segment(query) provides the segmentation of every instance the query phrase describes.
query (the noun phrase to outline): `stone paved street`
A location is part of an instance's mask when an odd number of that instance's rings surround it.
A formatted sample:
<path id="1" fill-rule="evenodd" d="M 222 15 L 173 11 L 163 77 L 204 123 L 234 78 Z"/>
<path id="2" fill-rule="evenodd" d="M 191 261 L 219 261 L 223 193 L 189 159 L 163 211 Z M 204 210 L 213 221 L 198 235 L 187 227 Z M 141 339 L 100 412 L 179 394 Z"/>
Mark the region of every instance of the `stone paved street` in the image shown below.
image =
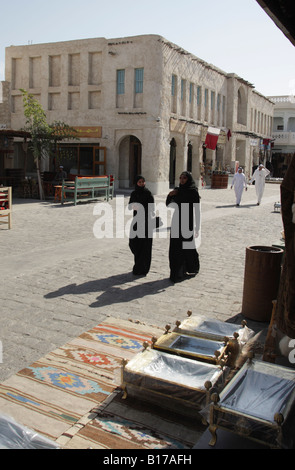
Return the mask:
<path id="1" fill-rule="evenodd" d="M 101 202 L 63 205 L 50 201 L 42 202 L 35 200 L 14 200 L 12 229 L 8 231 L 5 225 L 0 225 L 0 246 L 2 285 L 0 296 L 1 314 L 0 337 L 3 353 L 3 362 L 0 366 L 0 382 L 49 352 L 91 328 L 107 317 L 122 318 L 165 327 L 167 323 L 174 324 L 176 320 L 185 318 L 187 309 L 225 321 L 241 312 L 243 289 L 245 250 L 248 245 L 270 245 L 281 237 L 282 223 L 280 212 L 274 212 L 274 202 L 280 201 L 280 184 L 267 184 L 261 206 L 256 205 L 255 187 L 251 186 L 243 195 L 241 207 L 235 207 L 235 192 L 229 188 L 219 190 L 201 189 L 202 218 L 201 245 L 199 249 L 201 267 L 200 272 L 195 278 L 173 285 L 169 279 L 168 249 L 169 245 L 169 232 L 165 226 L 160 229 L 154 242 L 151 272 L 145 278 L 135 278 L 132 274 L 133 258 L 129 249 L 128 238 L 98 239 L 93 236 L 93 225 L 100 216 L 92 214 Z M 156 203 L 165 202 L 166 195 L 156 197 Z M 116 204 L 115 198 L 110 204 L 115 214 Z M 125 193 L 124 204 L 128 201 L 129 194 Z M 166 238 L 159 238 L 160 234 Z"/>

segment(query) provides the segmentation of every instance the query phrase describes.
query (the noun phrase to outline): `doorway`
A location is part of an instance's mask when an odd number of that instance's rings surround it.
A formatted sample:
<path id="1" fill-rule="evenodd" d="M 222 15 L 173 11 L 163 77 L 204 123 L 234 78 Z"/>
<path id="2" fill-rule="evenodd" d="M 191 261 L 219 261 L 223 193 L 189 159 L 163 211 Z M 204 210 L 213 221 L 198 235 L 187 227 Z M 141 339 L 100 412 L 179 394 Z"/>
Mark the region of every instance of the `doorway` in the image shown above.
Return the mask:
<path id="1" fill-rule="evenodd" d="M 192 173 L 192 156 L 193 148 L 191 143 L 190 140 L 188 144 L 187 157 L 187 171 L 191 173 Z"/>
<path id="2" fill-rule="evenodd" d="M 141 174 L 141 163 L 142 151 L 141 142 L 136 137 L 132 136 L 130 138 L 129 165 L 129 183 L 130 187 L 133 187 L 135 183 L 135 177 L 140 174 Z"/>
<path id="3" fill-rule="evenodd" d="M 170 143 L 170 157 L 169 176 L 169 186 L 174 188 L 175 184 L 176 164 L 176 142 L 174 138 L 173 137 Z"/>

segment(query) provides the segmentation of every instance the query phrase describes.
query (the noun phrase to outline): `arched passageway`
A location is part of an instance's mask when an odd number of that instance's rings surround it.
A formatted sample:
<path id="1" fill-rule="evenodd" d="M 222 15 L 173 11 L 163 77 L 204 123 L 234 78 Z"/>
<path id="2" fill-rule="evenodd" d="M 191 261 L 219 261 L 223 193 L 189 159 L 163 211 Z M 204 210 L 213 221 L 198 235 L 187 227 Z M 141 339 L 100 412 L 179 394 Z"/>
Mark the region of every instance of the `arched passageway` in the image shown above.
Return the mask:
<path id="1" fill-rule="evenodd" d="M 119 175 L 120 187 L 124 188 L 128 188 L 133 187 L 136 175 L 141 173 L 142 163 L 142 145 L 139 139 L 136 136 L 130 135 L 122 139 L 119 145 Z"/>

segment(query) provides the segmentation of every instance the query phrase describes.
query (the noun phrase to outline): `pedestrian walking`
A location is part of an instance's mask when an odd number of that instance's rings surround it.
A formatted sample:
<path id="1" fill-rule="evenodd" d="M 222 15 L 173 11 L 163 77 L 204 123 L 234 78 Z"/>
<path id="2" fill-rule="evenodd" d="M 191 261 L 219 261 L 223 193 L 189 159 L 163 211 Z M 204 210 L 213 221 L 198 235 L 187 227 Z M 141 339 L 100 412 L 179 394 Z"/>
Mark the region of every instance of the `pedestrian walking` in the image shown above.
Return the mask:
<path id="1" fill-rule="evenodd" d="M 243 190 L 247 191 L 247 184 L 245 175 L 244 175 L 242 167 L 239 167 L 237 172 L 234 176 L 233 181 L 232 179 L 231 189 L 234 187 L 236 199 L 236 206 L 240 206 Z"/>
<path id="2" fill-rule="evenodd" d="M 152 221 L 154 213 L 154 198 L 151 192 L 146 187 L 145 179 L 142 175 L 138 175 L 135 180 L 135 190 L 131 193 L 129 201 L 129 208 L 133 210 L 133 219 L 130 230 L 129 247 L 134 256 L 133 274 L 145 276 L 149 271 L 151 263 L 153 238 Z"/>
<path id="3" fill-rule="evenodd" d="M 170 206 L 174 208 L 173 218 L 172 216 L 170 239 L 169 254 L 170 278 L 172 282 L 179 282 L 191 276 L 195 276 L 199 271 L 199 256 L 195 244 L 195 237 L 199 236 L 200 226 L 200 199 L 198 190 L 192 177 L 191 173 L 185 171 L 180 175 L 179 186 L 169 193 L 166 199 L 166 206 Z"/>
<path id="4" fill-rule="evenodd" d="M 65 171 L 63 165 L 59 166 L 59 169 L 55 176 L 55 178 L 54 180 L 56 184 L 62 184 L 62 180 L 63 182 L 67 177 L 67 173 Z"/>
<path id="5" fill-rule="evenodd" d="M 251 184 L 254 180 L 255 182 L 255 186 L 257 198 L 257 205 L 260 205 L 264 191 L 265 185 L 265 179 L 270 173 L 270 171 L 263 166 L 265 165 L 260 164 L 256 170 L 254 172 L 249 182 Z"/>

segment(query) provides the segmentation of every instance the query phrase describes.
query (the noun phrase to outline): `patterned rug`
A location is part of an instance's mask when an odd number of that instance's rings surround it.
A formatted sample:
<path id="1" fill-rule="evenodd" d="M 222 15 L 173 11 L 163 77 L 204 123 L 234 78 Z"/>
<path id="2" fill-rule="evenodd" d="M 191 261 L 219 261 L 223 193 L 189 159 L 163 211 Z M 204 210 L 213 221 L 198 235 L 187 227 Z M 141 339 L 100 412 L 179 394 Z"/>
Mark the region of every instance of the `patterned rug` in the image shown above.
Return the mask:
<path id="1" fill-rule="evenodd" d="M 121 370 L 122 359 L 129 360 L 142 349 L 144 341 L 151 342 L 152 336 L 158 336 L 164 332 L 156 327 L 115 319 L 108 319 L 62 347 L 53 351 L 33 364 L 14 375 L 0 385 L 0 414 L 9 416 L 19 423 L 55 441 L 63 448 L 85 448 L 126 449 L 191 448 L 199 435 L 193 428 L 184 432 L 183 427 L 168 416 L 155 413 L 141 404 L 130 403 L 120 398 Z"/>
<path id="2" fill-rule="evenodd" d="M 132 450 L 145 449 L 154 450 L 191 449 L 198 440 L 205 429 L 197 425 L 195 420 L 191 420 L 182 416 L 177 418 L 173 413 L 161 409 L 156 409 L 151 405 L 132 399 L 123 400 L 119 389 L 112 394 L 107 404 L 103 403 L 101 407 L 97 409 L 96 416 L 85 426 L 67 443 L 66 447 L 72 449 L 78 448 L 81 449 L 89 447 L 93 448 L 116 449 L 134 449 Z"/>

